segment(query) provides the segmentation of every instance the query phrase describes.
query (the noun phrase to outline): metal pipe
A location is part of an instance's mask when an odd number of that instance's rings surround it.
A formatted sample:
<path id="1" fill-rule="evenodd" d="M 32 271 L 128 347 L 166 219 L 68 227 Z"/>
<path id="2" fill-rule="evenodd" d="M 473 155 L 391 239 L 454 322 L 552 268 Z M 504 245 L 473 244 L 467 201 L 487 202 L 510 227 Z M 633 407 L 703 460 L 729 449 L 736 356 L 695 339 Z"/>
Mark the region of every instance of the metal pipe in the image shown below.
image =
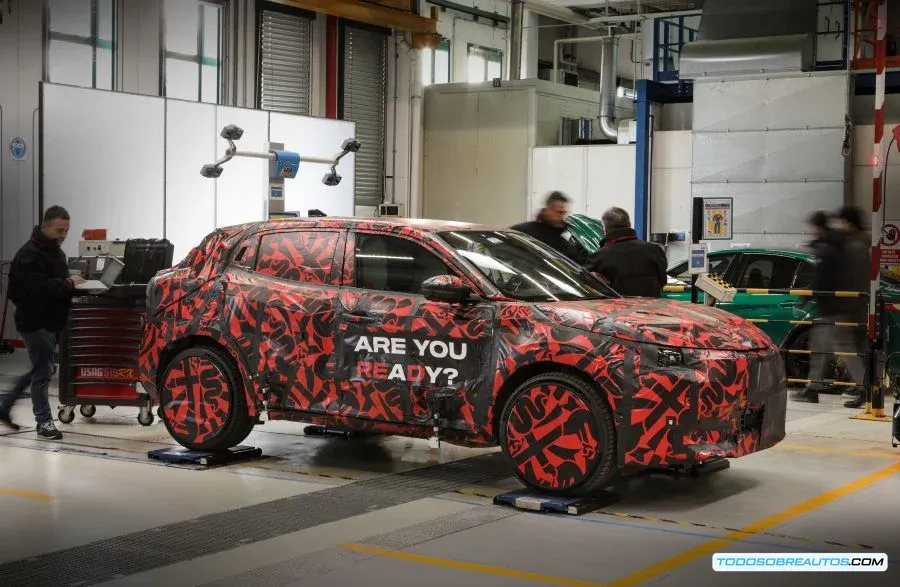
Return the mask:
<path id="1" fill-rule="evenodd" d="M 600 131 L 605 138 L 615 140 L 618 135 L 615 112 L 617 85 L 617 58 L 618 38 L 608 38 L 602 42 L 600 92 Z"/>
<path id="2" fill-rule="evenodd" d="M 588 20 L 586 24 L 592 26 L 597 26 L 609 24 L 619 24 L 637 22 L 659 18 L 668 18 L 684 16 L 698 16 L 702 14 L 702 10 L 684 10 L 678 11 L 655 12 L 629 15 L 623 15 L 600 17 L 595 17 Z"/>
<path id="3" fill-rule="evenodd" d="M 615 36 L 609 34 L 600 36 L 574 37 L 562 39 L 558 39 L 554 41 L 553 75 L 552 80 L 558 83 L 559 49 L 560 45 L 567 44 L 585 43 L 592 42 L 600 42 L 612 38 L 620 39 L 635 38 L 641 37 L 639 33 L 629 33 Z"/>
<path id="4" fill-rule="evenodd" d="M 509 36 L 510 42 L 510 51 L 509 80 L 517 80 L 521 79 L 522 50 L 523 46 L 523 34 L 524 0 L 511 0 L 511 28 Z"/>
<path id="5" fill-rule="evenodd" d="M 409 170 L 408 179 L 409 187 L 406 216 L 412 218 L 420 218 L 422 202 L 421 186 L 422 166 L 422 138 L 423 134 L 424 90 L 420 60 L 422 57 L 420 49 L 413 49 L 410 53 L 412 68 L 410 80 L 410 103 L 409 122 L 410 132 Z"/>

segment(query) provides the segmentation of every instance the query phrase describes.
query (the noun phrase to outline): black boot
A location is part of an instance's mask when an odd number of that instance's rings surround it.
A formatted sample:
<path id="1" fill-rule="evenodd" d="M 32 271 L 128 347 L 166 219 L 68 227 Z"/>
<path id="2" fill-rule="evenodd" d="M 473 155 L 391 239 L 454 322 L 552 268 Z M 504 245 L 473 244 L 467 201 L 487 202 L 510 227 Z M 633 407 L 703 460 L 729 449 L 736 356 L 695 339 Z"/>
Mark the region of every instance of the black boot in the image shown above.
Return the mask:
<path id="1" fill-rule="evenodd" d="M 818 391 L 814 389 L 806 388 L 806 389 L 795 392 L 791 395 L 791 399 L 795 401 L 801 402 L 812 403 L 819 403 Z"/>
<path id="2" fill-rule="evenodd" d="M 856 409 L 860 408 L 865 404 L 864 395 L 864 389 L 858 386 L 849 389 L 842 394 L 846 401 L 842 404 L 845 408 Z"/>

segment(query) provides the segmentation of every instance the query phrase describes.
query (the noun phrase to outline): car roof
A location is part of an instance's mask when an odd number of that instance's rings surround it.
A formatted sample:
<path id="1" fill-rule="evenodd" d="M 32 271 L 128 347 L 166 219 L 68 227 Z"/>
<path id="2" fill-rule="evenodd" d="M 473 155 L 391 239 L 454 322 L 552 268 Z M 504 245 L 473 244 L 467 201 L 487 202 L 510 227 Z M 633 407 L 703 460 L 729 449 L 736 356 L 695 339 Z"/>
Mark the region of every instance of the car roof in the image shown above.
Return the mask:
<path id="1" fill-rule="evenodd" d="M 223 230 L 238 228 L 241 232 L 248 230 L 255 232 L 274 229 L 313 228 L 374 229 L 378 230 L 397 231 L 407 228 L 423 233 L 433 233 L 457 230 L 480 230 L 499 231 L 506 230 L 495 226 L 473 223 L 435 219 L 423 219 L 392 217 L 375 217 L 371 218 L 353 217 L 327 217 L 279 218 L 227 227 Z"/>

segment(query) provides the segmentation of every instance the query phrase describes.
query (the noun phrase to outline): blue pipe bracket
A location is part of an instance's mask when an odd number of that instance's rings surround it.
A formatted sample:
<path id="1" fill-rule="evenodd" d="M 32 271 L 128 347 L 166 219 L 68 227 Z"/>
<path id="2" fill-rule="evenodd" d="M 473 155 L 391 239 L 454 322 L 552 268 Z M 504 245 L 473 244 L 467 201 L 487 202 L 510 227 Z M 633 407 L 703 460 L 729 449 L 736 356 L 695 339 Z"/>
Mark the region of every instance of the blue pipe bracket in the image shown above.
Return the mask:
<path id="1" fill-rule="evenodd" d="M 300 154 L 296 152 L 283 151 L 272 151 L 275 156 L 274 162 L 273 175 L 270 179 L 291 179 L 295 178 L 299 170 L 300 162 Z"/>

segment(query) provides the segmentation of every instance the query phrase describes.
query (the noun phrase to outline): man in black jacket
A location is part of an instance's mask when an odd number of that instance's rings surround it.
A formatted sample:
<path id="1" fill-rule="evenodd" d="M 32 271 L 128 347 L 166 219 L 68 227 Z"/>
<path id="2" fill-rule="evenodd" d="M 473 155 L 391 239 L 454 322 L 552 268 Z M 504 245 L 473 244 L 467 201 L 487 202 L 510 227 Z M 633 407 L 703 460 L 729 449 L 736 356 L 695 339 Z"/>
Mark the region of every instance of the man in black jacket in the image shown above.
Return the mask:
<path id="1" fill-rule="evenodd" d="M 867 316 L 863 302 L 866 298 L 850 298 L 831 295 L 815 296 L 818 314 L 810 333 L 810 349 L 812 353 L 808 378 L 815 383 L 808 384 L 804 390 L 794 393 L 791 399 L 818 404 L 818 394 L 829 386 L 822 382 L 830 359 L 827 353 L 841 352 L 858 353 L 866 349 L 859 347 L 860 339 L 851 327 L 837 326 L 835 322 L 852 322 L 865 323 Z M 812 287 L 814 291 L 830 292 L 841 291 L 865 291 L 868 286 L 866 278 L 868 271 L 868 248 L 861 231 L 861 215 L 857 209 L 848 207 L 841 210 L 839 214 L 842 229 L 824 231 L 818 239 L 816 248 L 819 259 Z M 859 356 L 842 357 L 854 382 L 864 382 L 866 368 Z"/>
<path id="2" fill-rule="evenodd" d="M 622 295 L 629 297 L 659 297 L 667 281 L 667 259 L 664 251 L 659 245 L 639 240 L 631 226 L 628 212 L 616 206 L 605 211 L 601 219 L 604 225 L 605 235 L 600 249 L 587 260 L 586 269 L 598 273 L 608 280 L 612 288 Z"/>
<path id="3" fill-rule="evenodd" d="M 586 255 L 583 249 L 573 241 L 567 239 L 563 236 L 566 231 L 565 219 L 567 215 L 569 198 L 561 192 L 555 191 L 550 194 L 545 202 L 545 206 L 540 212 L 535 220 L 515 225 L 510 228 L 533 237 L 578 263 L 583 263 Z"/>
<path id="4" fill-rule="evenodd" d="M 9 277 L 9 298 L 15 305 L 15 326 L 25 340 L 32 368 L 18 380 L 12 390 L 0 395 L 0 424 L 15 431 L 20 428 L 10 420 L 10 410 L 23 391 L 30 385 L 33 411 L 37 425 L 37 433 L 40 438 L 57 440 L 63 437 L 54 425 L 48 396 L 54 351 L 59 337 L 66 324 L 75 287 L 84 278 L 69 275 L 66 257 L 60 246 L 69 231 L 70 218 L 66 210 L 57 205 L 46 209 L 41 225 L 34 228 L 31 239 L 22 246 L 13 259 Z"/>

